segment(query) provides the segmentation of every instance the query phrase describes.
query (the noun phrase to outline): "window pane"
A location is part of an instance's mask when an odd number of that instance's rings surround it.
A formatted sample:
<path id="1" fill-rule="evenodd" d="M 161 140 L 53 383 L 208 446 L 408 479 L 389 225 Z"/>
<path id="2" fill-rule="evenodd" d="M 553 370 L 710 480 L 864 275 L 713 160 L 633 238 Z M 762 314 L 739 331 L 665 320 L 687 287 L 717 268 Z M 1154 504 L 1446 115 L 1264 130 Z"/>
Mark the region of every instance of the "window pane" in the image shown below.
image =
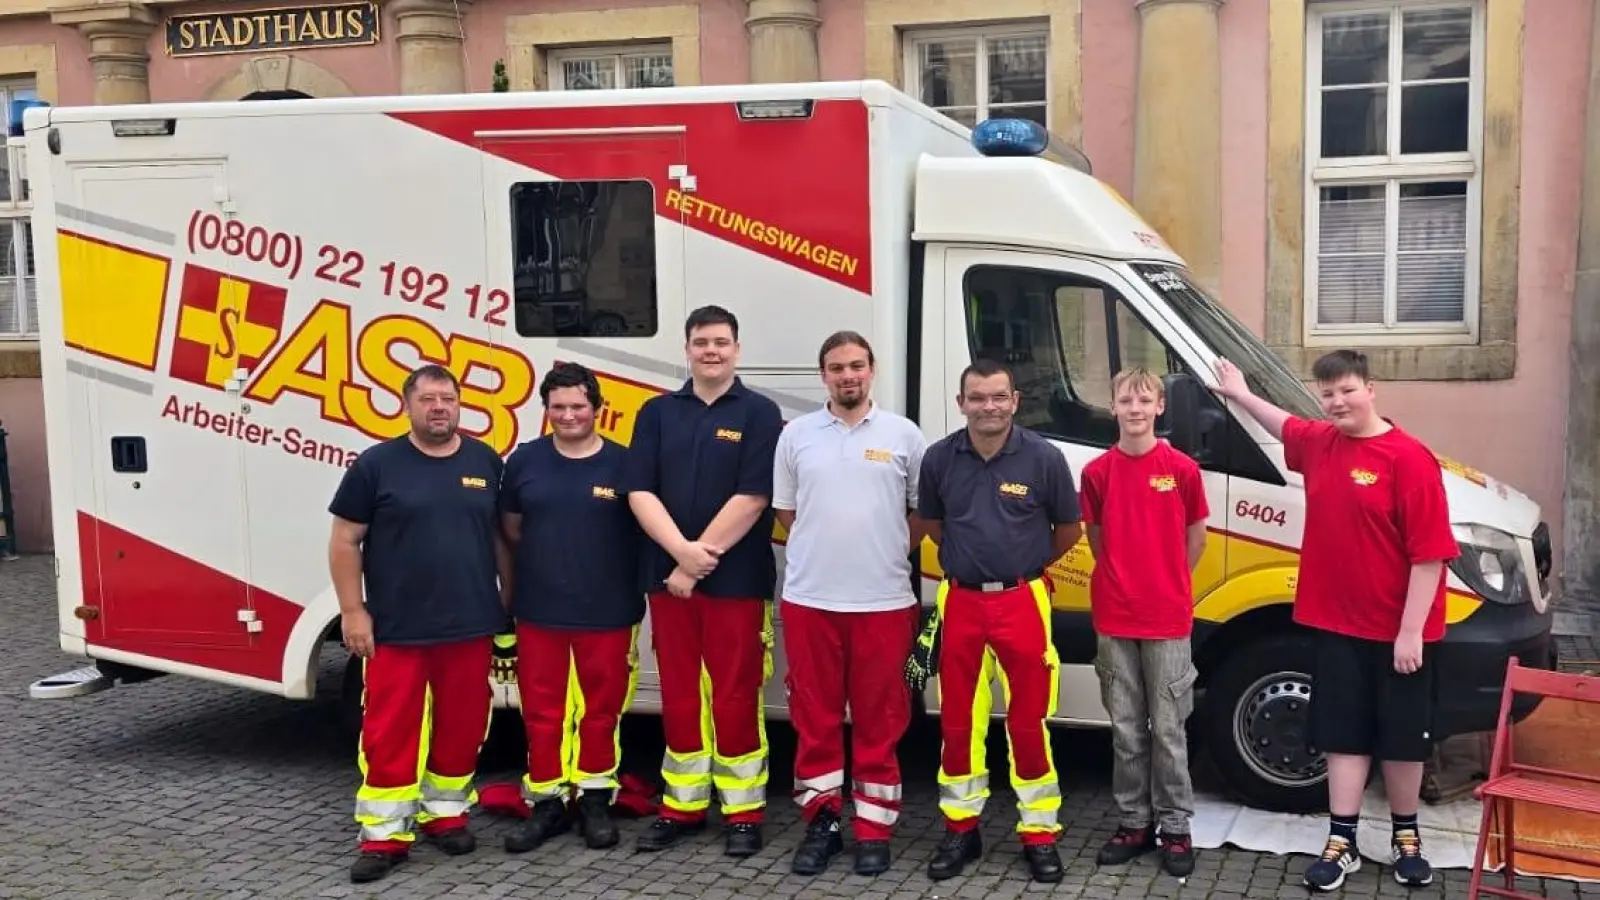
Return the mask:
<path id="1" fill-rule="evenodd" d="M 593 89 L 610 89 L 616 87 L 616 60 L 612 57 L 569 59 L 562 60 L 562 81 L 564 89 L 572 90 Z"/>
<path id="2" fill-rule="evenodd" d="M 523 336 L 610 336 L 649 337 L 657 331 L 654 241 L 654 195 L 652 186 L 643 180 L 519 183 L 510 189 L 516 330 Z M 503 298 L 484 298 L 486 314 L 494 315 L 503 305 Z"/>
<path id="3" fill-rule="evenodd" d="M 1317 324 L 1322 325 L 1359 324 L 1380 324 L 1384 323 L 1385 229 L 1384 185 L 1359 185 L 1322 188 L 1320 193 L 1317 295 Z"/>
<path id="4" fill-rule="evenodd" d="M 976 39 L 925 42 L 919 45 L 921 101 L 933 107 L 976 106 L 978 102 Z"/>
<path id="5" fill-rule="evenodd" d="M 1382 84 L 1388 82 L 1389 33 L 1390 17 L 1387 13 L 1326 16 L 1322 22 L 1322 85 Z"/>
<path id="6" fill-rule="evenodd" d="M 1400 322 L 1460 322 L 1464 320 L 1466 284 L 1467 240 L 1466 182 L 1438 182 L 1400 185 L 1399 216 L 1399 253 L 1397 263 L 1397 317 Z"/>
<path id="7" fill-rule="evenodd" d="M 1029 119 L 1049 128 L 1047 112 L 1047 107 L 1042 104 L 991 105 L 988 111 L 989 117 L 1007 117 Z"/>
<path id="8" fill-rule="evenodd" d="M 1470 40 L 1472 14 L 1469 8 L 1435 10 L 1414 10 L 1403 13 L 1403 44 L 1402 79 L 1407 80 L 1465 78 L 1469 76 L 1471 67 Z"/>
<path id="9" fill-rule="evenodd" d="M 1404 86 L 1401 99 L 1401 153 L 1464 152 L 1468 150 L 1469 86 L 1466 82 Z"/>
<path id="10" fill-rule="evenodd" d="M 977 111 L 975 107 L 965 107 L 963 108 L 943 108 L 939 110 L 943 114 L 970 128 L 977 124 Z"/>
<path id="11" fill-rule="evenodd" d="M 19 315 L 26 300 L 21 291 L 21 279 L 17 278 L 16 251 L 17 241 L 27 226 L 22 220 L 0 220 L 0 334 L 13 335 L 20 333 L 21 325 Z"/>
<path id="12" fill-rule="evenodd" d="M 1347 88 L 1321 92 L 1321 156 L 1327 158 L 1387 155 L 1387 97 L 1386 88 Z"/>
<path id="13" fill-rule="evenodd" d="M 648 55 L 628 57 L 624 59 L 624 68 L 627 88 L 671 87 L 674 83 L 671 55 Z"/>
<path id="14" fill-rule="evenodd" d="M 25 296 L 25 316 L 23 327 L 27 333 L 37 333 L 39 329 L 38 325 L 36 280 L 33 235 L 30 221 L 19 222 L 19 229 L 23 235 L 25 243 L 24 276 L 22 280 L 22 289 Z"/>
<path id="15" fill-rule="evenodd" d="M 1018 37 L 992 38 L 987 41 L 988 75 L 987 95 L 991 103 L 1013 103 L 1017 102 L 1044 103 L 1046 98 L 1046 81 L 1048 42 L 1045 35 L 1028 35 Z"/>

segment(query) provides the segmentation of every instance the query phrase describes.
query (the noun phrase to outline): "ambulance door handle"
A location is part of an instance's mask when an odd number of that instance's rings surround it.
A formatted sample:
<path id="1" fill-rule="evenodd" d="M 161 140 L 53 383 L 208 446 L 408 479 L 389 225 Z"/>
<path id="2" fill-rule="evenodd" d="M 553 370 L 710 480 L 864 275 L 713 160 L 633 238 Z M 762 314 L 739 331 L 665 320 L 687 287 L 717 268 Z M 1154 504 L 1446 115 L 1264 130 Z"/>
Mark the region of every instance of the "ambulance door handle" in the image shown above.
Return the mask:
<path id="1" fill-rule="evenodd" d="M 147 462 L 146 441 L 142 436 L 117 436 L 111 438 L 111 459 L 113 471 L 121 473 L 142 473 L 148 470 Z"/>

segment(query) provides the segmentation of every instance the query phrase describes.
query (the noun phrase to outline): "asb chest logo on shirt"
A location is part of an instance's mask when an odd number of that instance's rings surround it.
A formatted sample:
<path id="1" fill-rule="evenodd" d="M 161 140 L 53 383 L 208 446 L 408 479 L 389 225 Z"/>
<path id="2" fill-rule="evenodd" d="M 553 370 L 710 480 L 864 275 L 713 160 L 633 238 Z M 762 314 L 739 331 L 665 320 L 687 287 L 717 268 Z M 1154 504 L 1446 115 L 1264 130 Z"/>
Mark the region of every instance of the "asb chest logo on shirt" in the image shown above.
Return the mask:
<path id="1" fill-rule="evenodd" d="M 717 428 L 714 437 L 719 440 L 737 443 L 742 441 L 742 432 L 736 430 L 725 428 Z"/>
<path id="2" fill-rule="evenodd" d="M 888 463 L 893 461 L 893 454 L 891 451 L 882 449 L 866 449 L 864 455 L 866 460 L 877 463 Z"/>
<path id="3" fill-rule="evenodd" d="M 999 485 L 998 490 L 1001 496 L 1005 496 L 1019 499 L 1027 497 L 1030 491 L 1030 487 L 1024 484 L 1015 482 L 1004 482 Z"/>
<path id="4" fill-rule="evenodd" d="M 482 490 L 488 489 L 488 482 L 486 478 L 471 476 L 463 476 L 460 483 L 465 487 Z"/>
<path id="5" fill-rule="evenodd" d="M 617 498 L 617 492 L 615 488 L 601 485 L 594 485 L 592 488 L 592 498 L 610 501 L 615 501 Z"/>
<path id="6" fill-rule="evenodd" d="M 1364 487 L 1372 486 L 1377 483 L 1379 479 L 1377 473 L 1360 467 L 1350 470 L 1350 476 L 1352 480 L 1356 485 Z"/>
<path id="7" fill-rule="evenodd" d="M 1170 492 L 1176 490 L 1177 486 L 1177 480 L 1175 476 L 1171 475 L 1153 475 L 1149 480 L 1149 484 L 1156 492 Z"/>

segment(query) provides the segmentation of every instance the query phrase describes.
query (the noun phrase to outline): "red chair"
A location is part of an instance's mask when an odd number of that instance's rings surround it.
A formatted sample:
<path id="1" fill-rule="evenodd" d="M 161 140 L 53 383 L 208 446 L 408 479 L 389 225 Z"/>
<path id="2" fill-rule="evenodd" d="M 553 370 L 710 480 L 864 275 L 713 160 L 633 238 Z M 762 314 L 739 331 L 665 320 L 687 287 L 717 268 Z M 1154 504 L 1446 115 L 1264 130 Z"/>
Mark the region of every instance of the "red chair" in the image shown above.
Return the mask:
<path id="1" fill-rule="evenodd" d="M 1533 804 L 1600 816 L 1600 775 L 1553 769 L 1516 762 L 1509 716 L 1514 694 L 1519 693 L 1579 702 L 1600 704 L 1600 678 L 1524 667 L 1513 657 L 1508 666 L 1487 780 L 1473 792 L 1483 803 L 1483 814 L 1467 900 L 1476 900 L 1484 895 L 1522 900 L 1534 900 L 1538 896 L 1515 891 L 1516 857 L 1520 854 L 1592 867 L 1600 863 L 1595 856 L 1583 857 L 1552 849 L 1536 849 L 1516 840 L 1514 810 L 1516 803 Z M 1485 851 L 1489 842 L 1492 825 L 1500 827 L 1497 842 L 1503 866 L 1504 887 L 1483 885 Z"/>

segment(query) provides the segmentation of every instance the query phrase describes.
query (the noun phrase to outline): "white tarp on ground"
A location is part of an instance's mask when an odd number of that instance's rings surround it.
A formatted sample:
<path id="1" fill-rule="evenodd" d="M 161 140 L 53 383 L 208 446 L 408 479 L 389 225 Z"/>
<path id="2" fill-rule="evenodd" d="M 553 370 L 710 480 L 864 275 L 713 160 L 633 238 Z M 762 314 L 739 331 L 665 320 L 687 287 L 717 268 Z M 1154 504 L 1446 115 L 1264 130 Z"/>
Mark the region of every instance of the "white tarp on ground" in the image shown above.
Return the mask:
<path id="1" fill-rule="evenodd" d="M 1328 832 L 1327 816 L 1274 813 L 1253 809 L 1216 796 L 1197 795 L 1192 835 L 1196 848 L 1213 849 L 1228 845 L 1242 849 L 1277 854 L 1321 855 Z M 1434 868 L 1471 870 L 1481 816 L 1481 803 L 1469 796 L 1436 806 L 1422 804 L 1418 816 L 1426 854 Z M 1381 779 L 1375 779 L 1365 796 L 1357 838 L 1358 851 L 1368 860 L 1388 865 L 1391 829 L 1390 814 Z"/>

